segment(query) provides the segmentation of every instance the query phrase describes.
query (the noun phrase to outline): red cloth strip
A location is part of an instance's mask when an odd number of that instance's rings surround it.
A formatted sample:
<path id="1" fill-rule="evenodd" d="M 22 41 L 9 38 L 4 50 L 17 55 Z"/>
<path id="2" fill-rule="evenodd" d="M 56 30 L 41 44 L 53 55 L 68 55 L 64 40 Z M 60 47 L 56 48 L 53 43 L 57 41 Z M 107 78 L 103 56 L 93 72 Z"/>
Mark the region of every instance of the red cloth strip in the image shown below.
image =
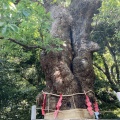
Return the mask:
<path id="1" fill-rule="evenodd" d="M 42 115 L 45 115 L 45 108 L 46 98 L 46 94 L 44 92 L 43 97 L 44 95 L 42 106 Z"/>
<path id="2" fill-rule="evenodd" d="M 54 118 L 55 120 L 57 116 L 59 111 L 62 104 L 62 94 L 61 94 L 57 104 L 56 107 L 56 109 L 54 113 Z"/>
<path id="3" fill-rule="evenodd" d="M 95 112 L 99 112 L 98 104 L 95 100 L 94 107 Z"/>
<path id="4" fill-rule="evenodd" d="M 86 94 L 86 101 L 87 109 L 88 111 L 91 116 L 94 114 L 92 110 L 92 103 L 91 103 L 89 98 Z"/>

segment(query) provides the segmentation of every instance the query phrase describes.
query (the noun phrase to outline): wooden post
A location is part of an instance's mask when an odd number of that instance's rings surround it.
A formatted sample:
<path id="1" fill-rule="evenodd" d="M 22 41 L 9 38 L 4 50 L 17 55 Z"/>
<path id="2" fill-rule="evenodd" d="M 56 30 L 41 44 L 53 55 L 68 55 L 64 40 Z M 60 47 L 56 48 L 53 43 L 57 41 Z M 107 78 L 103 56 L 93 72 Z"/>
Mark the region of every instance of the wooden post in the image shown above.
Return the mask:
<path id="1" fill-rule="evenodd" d="M 31 111 L 31 120 L 36 120 L 36 105 L 33 105 Z"/>

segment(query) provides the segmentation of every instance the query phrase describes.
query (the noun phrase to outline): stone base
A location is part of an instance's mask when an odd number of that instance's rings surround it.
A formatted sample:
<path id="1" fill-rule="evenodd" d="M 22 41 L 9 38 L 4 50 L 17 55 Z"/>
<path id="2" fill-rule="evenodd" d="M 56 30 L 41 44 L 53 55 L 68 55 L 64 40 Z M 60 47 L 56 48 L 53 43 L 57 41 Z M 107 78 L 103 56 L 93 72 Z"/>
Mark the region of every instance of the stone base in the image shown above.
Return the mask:
<path id="1" fill-rule="evenodd" d="M 72 109 L 70 110 L 65 110 L 59 111 L 57 118 L 58 119 L 95 119 L 95 118 L 94 114 L 92 117 L 87 110 L 88 109 Z M 54 119 L 54 112 L 49 112 L 51 113 L 46 113 L 44 117 L 44 119 Z"/>

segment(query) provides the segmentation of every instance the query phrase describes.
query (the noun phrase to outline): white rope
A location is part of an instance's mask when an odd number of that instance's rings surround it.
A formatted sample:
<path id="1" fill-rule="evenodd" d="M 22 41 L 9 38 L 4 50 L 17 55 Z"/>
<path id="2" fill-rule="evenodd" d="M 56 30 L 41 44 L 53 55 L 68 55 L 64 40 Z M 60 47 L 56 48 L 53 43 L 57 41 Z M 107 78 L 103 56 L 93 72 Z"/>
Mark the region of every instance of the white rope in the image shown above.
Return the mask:
<path id="1" fill-rule="evenodd" d="M 74 100 L 74 96 L 77 95 L 85 95 L 90 92 L 91 92 L 95 93 L 91 90 L 90 90 L 86 92 L 84 90 L 84 93 L 76 93 L 68 95 L 61 95 L 64 97 L 72 97 L 73 102 L 75 110 L 76 108 L 75 101 Z M 47 110 L 49 114 L 49 111 L 55 111 L 51 109 L 50 110 L 49 103 L 50 105 L 49 101 L 49 97 L 51 97 L 49 95 L 51 95 L 59 97 L 60 95 L 46 92 L 45 93 L 42 89 L 42 93 L 48 95 L 48 105 L 48 109 L 43 109 L 46 110 Z"/>
<path id="2" fill-rule="evenodd" d="M 91 90 L 88 91 L 83 93 L 76 93 L 68 95 L 62 95 L 64 97 L 69 97 L 77 95 L 86 94 L 90 92 L 91 92 L 95 93 Z M 57 96 L 59 97 L 61 95 L 51 93 L 46 92 L 42 91 L 42 93 L 50 95 Z"/>

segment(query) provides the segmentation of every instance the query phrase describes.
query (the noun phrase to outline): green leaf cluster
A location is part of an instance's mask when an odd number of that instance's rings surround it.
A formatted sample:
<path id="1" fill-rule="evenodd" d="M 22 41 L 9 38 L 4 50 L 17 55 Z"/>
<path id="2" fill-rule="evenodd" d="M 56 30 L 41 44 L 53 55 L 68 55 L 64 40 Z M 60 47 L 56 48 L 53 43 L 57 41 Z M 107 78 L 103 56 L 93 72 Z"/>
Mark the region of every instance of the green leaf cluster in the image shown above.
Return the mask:
<path id="1" fill-rule="evenodd" d="M 22 61 L 20 57 L 14 57 L 9 55 L 9 58 L 6 58 L 6 54 L 2 54 L 0 57 L 0 105 L 0 120 L 4 120 L 9 119 L 15 120 L 17 119 L 24 120 L 24 119 L 28 120 L 30 119 L 31 111 L 31 106 L 36 103 L 35 99 L 38 93 L 42 90 L 45 85 L 44 78 L 44 76 L 40 68 L 40 63 L 38 57 L 37 51 L 34 51 L 30 57 L 26 59 L 22 59 Z M 27 55 L 27 52 L 26 53 Z"/>
<path id="2" fill-rule="evenodd" d="M 35 2 L 28 0 L 22 0 L 17 4 L 15 4 L 13 0 L 5 0 L 7 1 L 1 0 L 0 3 L 0 20 L 1 18 L 0 25 L 0 36 L 6 38 L 4 39 L 11 38 L 17 40 L 22 43 L 26 45 L 34 45 L 39 46 L 42 48 L 47 49 L 45 50 L 52 48 L 53 51 L 52 43 L 53 44 L 57 46 L 61 44 L 58 39 L 53 38 L 50 34 L 50 29 L 52 20 L 50 18 L 50 14 L 46 12 L 40 1 L 36 2 Z"/>

